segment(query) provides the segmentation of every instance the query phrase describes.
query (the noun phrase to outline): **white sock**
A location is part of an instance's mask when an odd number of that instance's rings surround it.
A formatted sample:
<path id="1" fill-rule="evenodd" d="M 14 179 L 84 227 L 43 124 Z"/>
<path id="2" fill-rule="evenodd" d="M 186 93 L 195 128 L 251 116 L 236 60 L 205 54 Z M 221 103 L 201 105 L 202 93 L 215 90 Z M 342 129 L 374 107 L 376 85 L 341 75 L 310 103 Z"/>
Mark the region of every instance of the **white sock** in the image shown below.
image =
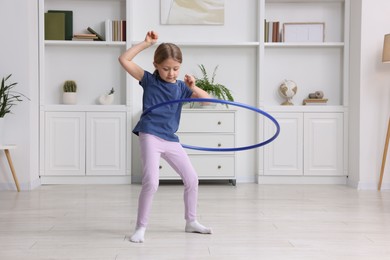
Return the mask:
<path id="1" fill-rule="evenodd" d="M 144 242 L 144 237 L 146 228 L 144 227 L 138 227 L 140 228 L 136 228 L 135 232 L 133 234 L 130 238 L 130 241 L 136 243 L 140 243 Z"/>
<path id="2" fill-rule="evenodd" d="M 197 221 L 196 220 L 194 221 L 187 221 L 185 229 L 185 232 L 194 233 L 209 234 L 213 233 L 212 232 L 211 228 L 208 228 L 202 225 Z"/>

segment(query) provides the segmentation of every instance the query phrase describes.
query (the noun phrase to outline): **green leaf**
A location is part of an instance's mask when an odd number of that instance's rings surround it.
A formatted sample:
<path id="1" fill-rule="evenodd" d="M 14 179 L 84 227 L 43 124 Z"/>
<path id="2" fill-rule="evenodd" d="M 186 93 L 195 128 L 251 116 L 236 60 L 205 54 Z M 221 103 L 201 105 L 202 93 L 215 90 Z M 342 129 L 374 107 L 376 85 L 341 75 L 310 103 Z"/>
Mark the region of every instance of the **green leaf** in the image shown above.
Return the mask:
<path id="1" fill-rule="evenodd" d="M 16 91 L 12 91 L 11 89 L 15 87 L 17 84 L 16 82 L 8 84 L 7 85 L 7 80 L 13 75 L 11 74 L 7 76 L 2 78 L 0 90 L 0 118 L 3 118 L 6 114 L 11 113 L 11 108 L 19 102 L 23 101 L 23 97 L 29 100 L 25 95 Z"/>
<path id="2" fill-rule="evenodd" d="M 201 78 L 196 78 L 196 80 L 195 85 L 210 94 L 213 95 L 218 99 L 231 101 L 235 101 L 231 93 L 230 89 L 223 85 L 222 84 L 214 83 L 217 71 L 219 65 L 216 66 L 213 71 L 212 75 L 211 80 L 209 79 L 207 71 L 204 65 L 200 64 L 198 66 L 201 72 L 202 76 Z"/>

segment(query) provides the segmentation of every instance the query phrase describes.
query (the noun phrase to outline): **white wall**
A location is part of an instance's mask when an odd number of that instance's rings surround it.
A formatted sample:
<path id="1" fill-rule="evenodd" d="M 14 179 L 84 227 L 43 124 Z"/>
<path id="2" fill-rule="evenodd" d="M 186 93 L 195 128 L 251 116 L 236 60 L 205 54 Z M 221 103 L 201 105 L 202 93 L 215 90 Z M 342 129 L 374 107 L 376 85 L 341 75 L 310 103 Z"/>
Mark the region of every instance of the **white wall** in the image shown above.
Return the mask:
<path id="1" fill-rule="evenodd" d="M 390 9 L 390 1 L 386 0 L 356 0 L 351 1 L 353 5 L 351 39 L 351 91 L 350 98 L 351 102 L 350 135 L 350 184 L 360 189 L 376 189 L 378 183 L 384 145 L 390 109 L 390 64 L 381 63 L 381 59 L 384 35 L 390 32 L 390 16 L 387 14 Z M 386 170 L 382 189 L 390 189 L 390 161 L 387 157 L 388 165 Z M 361 12 L 361 17 L 359 17 L 359 12 Z"/>
<path id="2" fill-rule="evenodd" d="M 1 42 L 0 55 L 1 59 L 0 66 L 0 78 L 12 73 L 11 81 L 18 83 L 15 89 L 29 97 L 32 101 L 24 101 L 13 107 L 12 114 L 8 114 L 5 118 L 5 134 L 4 138 L 5 142 L 10 143 L 17 144 L 17 149 L 11 151 L 11 154 L 20 185 L 23 190 L 28 190 L 33 188 L 40 184 L 38 172 L 38 28 L 37 1 L 23 0 L 2 0 L 0 3 L 0 20 Z M 0 151 L 0 190 L 5 189 L 15 189 L 14 182 L 4 153 Z"/>
<path id="3" fill-rule="evenodd" d="M 225 1 L 225 26 L 217 26 L 191 25 L 187 26 L 175 25 L 160 25 L 159 0 L 149 0 L 147 1 L 134 1 L 132 9 L 136 10 L 130 16 L 134 24 L 132 34 L 134 41 L 138 42 L 144 39 L 147 31 L 153 29 L 159 33 L 159 42 L 174 42 L 180 46 L 180 42 L 241 42 L 256 41 L 258 28 L 256 23 L 257 19 L 257 5 L 255 0 Z M 217 47 L 209 48 L 181 46 L 183 54 L 183 61 L 180 78 L 188 73 L 200 78 L 201 74 L 197 64 L 204 64 L 210 75 L 217 64 L 219 66 L 215 80 L 231 89 L 235 100 L 251 105 L 256 105 L 257 101 L 256 97 L 257 51 L 256 47 Z M 237 146 L 244 146 L 254 144 L 256 140 L 256 114 L 248 110 L 237 108 Z M 249 150 L 237 153 L 237 182 L 256 182 L 256 150 Z M 141 169 L 138 138 L 132 135 L 132 182 L 140 182 L 141 176 Z M 141 88 L 135 80 L 132 91 L 133 125 L 138 121 L 142 108 L 142 93 Z M 136 60 L 143 68 L 152 72 L 154 69 L 152 64 L 155 46 L 137 55 Z M 243 16 L 234 15 L 238 9 L 247 15 Z"/>

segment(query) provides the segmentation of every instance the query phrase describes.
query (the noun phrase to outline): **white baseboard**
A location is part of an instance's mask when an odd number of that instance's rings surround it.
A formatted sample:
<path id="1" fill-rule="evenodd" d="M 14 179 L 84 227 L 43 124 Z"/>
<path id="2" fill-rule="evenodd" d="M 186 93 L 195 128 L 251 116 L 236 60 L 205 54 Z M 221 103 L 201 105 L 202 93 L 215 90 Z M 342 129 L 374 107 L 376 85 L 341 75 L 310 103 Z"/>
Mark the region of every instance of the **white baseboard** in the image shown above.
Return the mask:
<path id="1" fill-rule="evenodd" d="M 258 184 L 347 184 L 347 176 L 268 176 L 260 175 L 262 176 L 258 176 Z"/>
<path id="2" fill-rule="evenodd" d="M 43 185 L 58 184 L 131 184 L 131 175 L 127 175 L 125 176 L 41 176 L 41 184 Z"/>

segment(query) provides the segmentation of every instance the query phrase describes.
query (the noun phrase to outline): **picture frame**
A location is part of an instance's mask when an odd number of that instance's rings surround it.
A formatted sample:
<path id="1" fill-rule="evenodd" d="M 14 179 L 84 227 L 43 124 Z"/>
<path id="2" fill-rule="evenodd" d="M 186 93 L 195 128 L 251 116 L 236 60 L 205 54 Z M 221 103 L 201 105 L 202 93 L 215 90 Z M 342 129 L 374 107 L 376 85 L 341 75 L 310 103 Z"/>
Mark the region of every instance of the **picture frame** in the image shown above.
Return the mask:
<path id="1" fill-rule="evenodd" d="M 325 42 L 325 23 L 321 22 L 303 22 L 299 23 L 283 23 L 283 42 Z"/>
<path id="2" fill-rule="evenodd" d="M 165 25 L 224 25 L 225 13 L 225 0 L 193 0 L 189 1 L 171 0 L 160 0 L 160 24 Z"/>

